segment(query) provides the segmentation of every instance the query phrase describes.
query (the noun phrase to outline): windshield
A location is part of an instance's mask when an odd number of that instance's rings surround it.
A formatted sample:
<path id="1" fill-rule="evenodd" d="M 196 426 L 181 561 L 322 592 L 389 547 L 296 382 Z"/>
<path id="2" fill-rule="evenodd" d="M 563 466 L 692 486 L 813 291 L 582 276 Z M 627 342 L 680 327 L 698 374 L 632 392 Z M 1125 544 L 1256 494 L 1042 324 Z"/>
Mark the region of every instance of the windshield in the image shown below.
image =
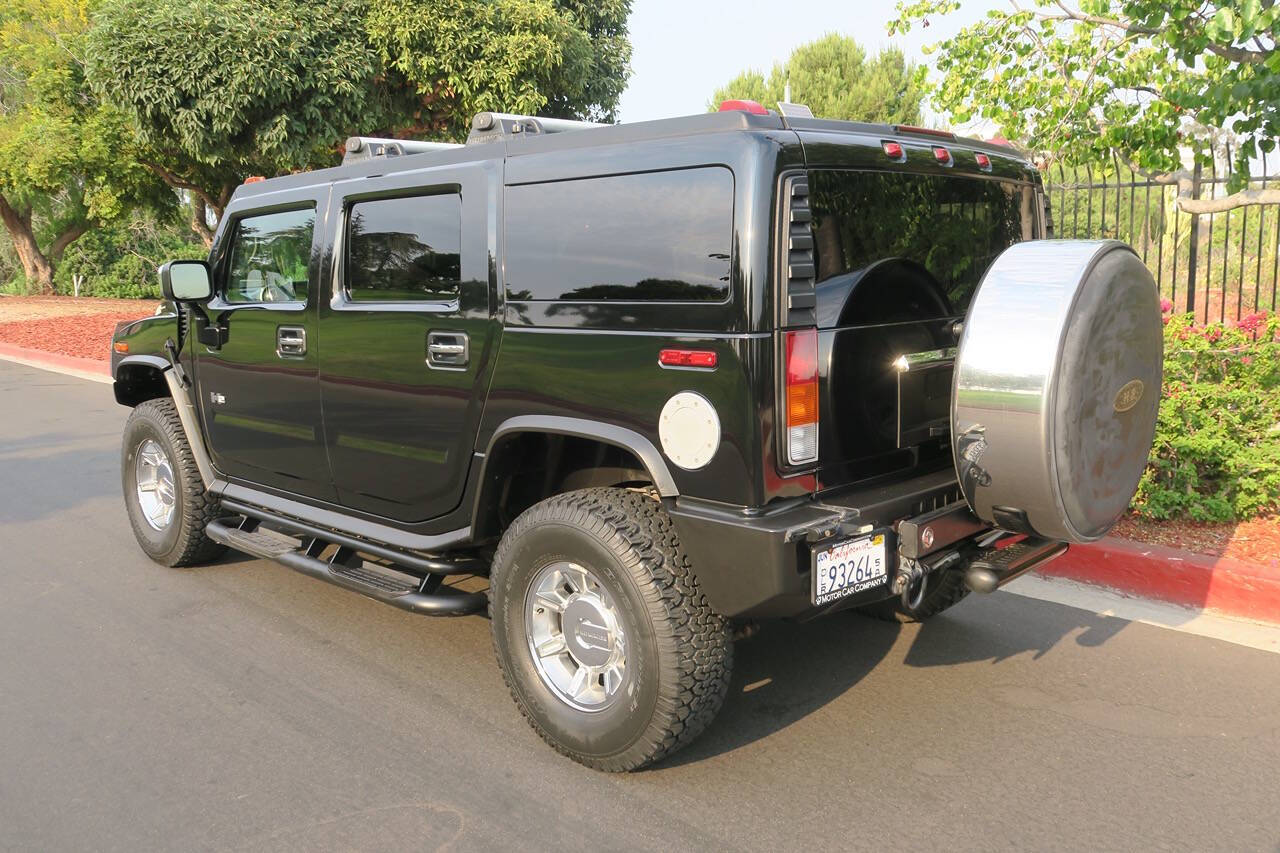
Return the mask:
<path id="1" fill-rule="evenodd" d="M 1032 185 L 972 177 L 830 170 L 815 170 L 808 173 L 817 269 L 819 326 L 847 325 L 852 294 L 863 297 L 876 290 L 878 302 L 891 295 L 886 290 L 924 286 L 933 291 L 930 315 L 962 315 L 988 266 L 1008 245 L 1035 237 L 1034 193 Z M 919 319 L 915 317 L 880 317 L 876 320 Z"/>

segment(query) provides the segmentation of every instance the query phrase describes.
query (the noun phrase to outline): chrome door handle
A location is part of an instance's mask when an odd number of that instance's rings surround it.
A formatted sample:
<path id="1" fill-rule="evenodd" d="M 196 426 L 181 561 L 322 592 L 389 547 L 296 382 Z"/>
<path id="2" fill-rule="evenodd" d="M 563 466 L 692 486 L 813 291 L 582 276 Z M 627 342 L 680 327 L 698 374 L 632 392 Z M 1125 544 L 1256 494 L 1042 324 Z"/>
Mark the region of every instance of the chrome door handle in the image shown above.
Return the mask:
<path id="1" fill-rule="evenodd" d="M 427 356 L 426 361 L 429 367 L 437 369 L 462 369 L 467 366 L 469 359 L 469 341 L 466 333 L 458 332 L 430 331 L 427 336 Z"/>
<path id="2" fill-rule="evenodd" d="M 287 326 L 278 326 L 277 331 L 277 355 L 281 358 L 300 358 L 305 356 L 307 350 L 305 329 L 301 327 Z"/>

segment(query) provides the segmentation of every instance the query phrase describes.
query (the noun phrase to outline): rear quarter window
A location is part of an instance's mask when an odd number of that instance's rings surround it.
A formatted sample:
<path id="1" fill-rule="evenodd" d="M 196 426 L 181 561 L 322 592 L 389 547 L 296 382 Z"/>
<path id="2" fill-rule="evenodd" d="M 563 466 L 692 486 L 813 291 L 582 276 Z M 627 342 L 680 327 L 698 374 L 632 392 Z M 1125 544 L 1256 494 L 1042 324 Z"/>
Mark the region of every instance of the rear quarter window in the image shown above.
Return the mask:
<path id="1" fill-rule="evenodd" d="M 563 301 L 722 302 L 728 298 L 732 242 L 734 181 L 730 170 L 720 166 L 511 186 L 505 190 L 505 274 L 509 299 L 517 301 Z"/>

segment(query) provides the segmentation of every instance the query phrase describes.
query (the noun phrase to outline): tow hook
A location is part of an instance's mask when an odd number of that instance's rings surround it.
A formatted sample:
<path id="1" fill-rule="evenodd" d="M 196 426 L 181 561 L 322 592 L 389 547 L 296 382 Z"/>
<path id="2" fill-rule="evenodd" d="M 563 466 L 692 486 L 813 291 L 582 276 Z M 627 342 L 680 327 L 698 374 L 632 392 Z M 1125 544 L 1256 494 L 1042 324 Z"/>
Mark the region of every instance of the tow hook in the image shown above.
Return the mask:
<path id="1" fill-rule="evenodd" d="M 903 607 L 909 610 L 918 607 L 923 600 L 928 584 L 928 576 L 933 573 L 945 569 L 960 559 L 958 551 L 948 551 L 929 564 L 908 557 L 900 557 L 899 569 L 891 586 L 891 591 L 901 596 Z"/>
<path id="2" fill-rule="evenodd" d="M 923 578 L 927 572 L 921 563 L 911 558 L 901 558 L 898 570 L 890 590 L 895 594 L 901 594 L 907 591 L 914 582 Z"/>

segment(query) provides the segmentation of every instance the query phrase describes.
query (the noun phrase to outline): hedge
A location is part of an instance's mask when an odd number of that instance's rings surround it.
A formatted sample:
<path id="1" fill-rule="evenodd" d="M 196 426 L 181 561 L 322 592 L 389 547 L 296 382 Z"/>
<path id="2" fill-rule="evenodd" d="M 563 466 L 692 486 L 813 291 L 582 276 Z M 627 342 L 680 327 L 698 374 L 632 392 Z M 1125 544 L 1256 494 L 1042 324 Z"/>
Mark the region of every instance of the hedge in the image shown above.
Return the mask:
<path id="1" fill-rule="evenodd" d="M 1154 519 L 1186 518 L 1199 521 L 1237 521 L 1273 513 L 1280 507 L 1280 314 L 1262 312 L 1249 315 L 1237 322 L 1196 325 L 1191 315 L 1165 316 L 1165 356 L 1163 389 L 1153 450 L 1132 506 L 1139 515 Z"/>

